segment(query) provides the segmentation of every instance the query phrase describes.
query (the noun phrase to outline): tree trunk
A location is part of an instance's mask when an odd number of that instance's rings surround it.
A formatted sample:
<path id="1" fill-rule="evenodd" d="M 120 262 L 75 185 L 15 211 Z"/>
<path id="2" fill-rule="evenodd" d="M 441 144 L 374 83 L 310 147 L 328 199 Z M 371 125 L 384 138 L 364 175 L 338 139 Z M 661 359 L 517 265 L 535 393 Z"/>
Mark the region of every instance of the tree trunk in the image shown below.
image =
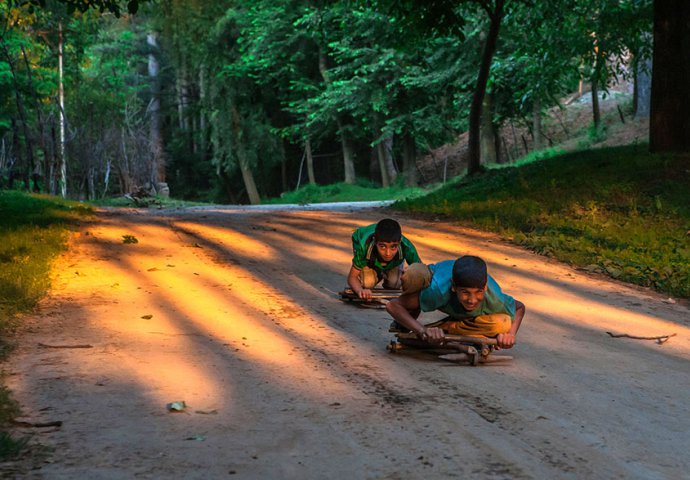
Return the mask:
<path id="1" fill-rule="evenodd" d="M 314 185 L 316 184 L 314 172 L 313 155 L 312 156 L 311 144 L 310 139 L 307 139 L 305 143 L 305 149 L 307 164 L 307 169 L 309 184 Z"/>
<path id="2" fill-rule="evenodd" d="M 542 150 L 542 139 L 541 116 L 541 103 L 540 98 L 535 96 L 533 100 L 533 116 L 532 120 L 533 126 L 533 151 Z"/>
<path id="3" fill-rule="evenodd" d="M 60 129 L 60 134 L 59 177 L 58 183 L 60 190 L 60 195 L 65 199 L 67 194 L 66 139 L 66 121 L 64 95 L 63 46 L 63 33 L 62 22 L 58 22 L 58 56 L 59 90 Z"/>
<path id="4" fill-rule="evenodd" d="M 598 129 L 601 121 L 600 112 L 599 100 L 598 95 L 598 80 L 596 74 L 592 77 L 591 84 L 591 99 L 593 119 L 594 128 Z"/>
<path id="5" fill-rule="evenodd" d="M 598 87 L 600 75 L 605 61 L 603 54 L 600 48 L 597 48 L 595 60 L 594 71 L 591 80 L 591 98 L 592 104 L 593 122 L 596 129 L 599 128 L 601 121 L 601 117 L 598 93 L 599 89 Z"/>
<path id="6" fill-rule="evenodd" d="M 343 153 L 344 171 L 344 182 L 347 184 L 354 184 L 356 179 L 353 157 L 353 151 L 349 137 L 347 133 L 344 129 L 342 124 L 339 119 L 337 123 L 339 128 Z"/>
<path id="7" fill-rule="evenodd" d="M 151 159 L 151 170 L 150 177 L 152 190 L 159 195 L 164 196 L 169 196 L 169 191 L 166 183 L 165 159 L 164 144 L 162 130 L 161 97 L 161 81 L 159 76 L 158 47 L 156 35 L 150 32 L 147 36 L 147 41 L 150 51 L 148 58 L 148 74 L 150 78 L 151 86 L 151 97 L 148 108 L 148 112 L 150 116 L 150 137 Z"/>
<path id="8" fill-rule="evenodd" d="M 389 181 L 390 185 L 394 183 L 397 177 L 398 173 L 394 160 L 393 155 L 393 136 L 384 139 L 382 143 L 383 147 L 384 163 Z"/>
<path id="9" fill-rule="evenodd" d="M 27 72 L 28 85 L 31 92 L 39 128 L 39 137 L 38 141 L 39 147 L 43 155 L 43 179 L 44 191 L 48 193 L 48 173 L 49 157 L 46 150 L 45 139 L 45 127 L 43 113 L 33 82 L 32 68 L 29 62 L 24 46 L 22 44 L 21 50 Z M 39 191 L 40 174 L 39 171 L 40 162 L 37 162 L 33 170 L 34 184 L 34 191 Z"/>
<path id="10" fill-rule="evenodd" d="M 205 155 L 207 151 L 208 137 L 207 131 L 206 106 L 207 92 L 206 67 L 203 62 L 199 67 L 199 104 L 201 108 L 199 110 L 199 126 L 200 138 L 199 142 L 202 155 Z"/>
<path id="11" fill-rule="evenodd" d="M 289 189 L 288 185 L 287 166 L 287 161 L 285 153 L 284 146 L 282 140 L 280 144 L 281 178 L 282 188 L 282 192 L 287 192 Z"/>
<path id="12" fill-rule="evenodd" d="M 45 174 L 49 176 L 49 193 L 52 195 L 57 195 L 57 191 L 59 183 L 59 179 L 57 177 L 60 166 L 60 146 L 54 122 L 51 122 L 51 162 L 49 170 L 50 171 Z"/>
<path id="13" fill-rule="evenodd" d="M 492 59 L 496 50 L 498 37 L 502 20 L 505 11 L 503 11 L 505 0 L 495 0 L 493 11 L 489 9 L 488 2 L 486 8 L 490 18 L 490 26 L 488 35 L 485 43 L 470 110 L 469 123 L 469 145 L 468 174 L 473 174 L 481 171 L 480 140 L 480 127 L 482 107 L 488 81 Z"/>
<path id="14" fill-rule="evenodd" d="M 15 101 L 20 121 L 22 125 L 22 131 L 24 138 L 27 162 L 22 173 L 24 181 L 24 190 L 31 191 L 30 177 L 34 170 L 35 166 L 35 161 L 33 149 L 33 141 L 29 130 L 23 102 L 20 92 L 21 90 L 17 78 L 14 63 L 6 47 L 5 46 L 4 52 L 8 62 L 14 85 Z M 19 153 L 19 140 L 18 131 L 13 117 L 13 129 L 17 142 L 17 156 Z"/>
<path id="15" fill-rule="evenodd" d="M 382 187 L 387 189 L 390 185 L 390 183 L 385 163 L 385 156 L 383 143 L 379 142 L 376 146 L 376 154 L 378 161 L 378 166 L 380 171 Z"/>
<path id="16" fill-rule="evenodd" d="M 15 158 L 16 159 L 10 166 L 8 174 L 8 188 L 13 190 L 14 186 L 14 180 L 16 175 L 14 166 L 17 164 L 21 164 L 20 136 L 19 133 L 16 118 L 11 117 L 11 125 L 13 134 L 12 136 L 13 150 Z"/>
<path id="17" fill-rule="evenodd" d="M 249 200 L 252 205 L 259 205 L 261 201 L 253 176 L 252 170 L 247 157 L 245 147 L 241 130 L 242 126 L 239 113 L 234 103 L 231 107 L 232 124 L 233 140 L 240 169 L 248 196 Z"/>
<path id="18" fill-rule="evenodd" d="M 650 115 L 651 91 L 651 71 L 652 67 L 651 60 L 647 60 L 644 67 L 637 66 L 635 70 L 634 83 L 634 93 L 633 97 L 634 113 L 634 118 L 648 118 Z"/>
<path id="19" fill-rule="evenodd" d="M 405 182 L 406 186 L 411 187 L 417 186 L 416 152 L 416 146 L 414 137 L 406 130 L 403 136 L 403 173 L 405 177 Z"/>
<path id="20" fill-rule="evenodd" d="M 118 162 L 117 166 L 120 182 L 120 189 L 122 193 L 132 193 L 134 186 L 130 172 L 129 157 L 127 152 L 125 127 L 121 126 L 121 139 L 122 161 Z"/>
<path id="21" fill-rule="evenodd" d="M 690 3 L 686 0 L 656 0 L 654 4 L 654 42 L 650 126 L 650 152 L 690 152 L 690 89 L 687 84 L 690 77 L 690 37 Z"/>
<path id="22" fill-rule="evenodd" d="M 353 157 L 352 148 L 350 142 L 348 133 L 340 115 L 336 115 L 336 122 L 338 127 L 338 131 L 340 136 L 343 154 L 344 170 L 344 182 L 347 184 L 354 184 L 356 179 Z M 319 70 L 326 85 L 330 84 L 330 80 L 327 68 L 327 58 L 322 48 L 319 49 Z"/>
<path id="23" fill-rule="evenodd" d="M 186 72 L 185 61 L 181 58 L 180 63 L 175 80 L 175 87 L 177 98 L 178 127 L 181 131 L 186 132 L 189 130 L 188 119 L 186 113 L 187 94 L 186 91 Z"/>
<path id="24" fill-rule="evenodd" d="M 495 147 L 496 143 L 496 135 L 493 121 L 492 102 L 492 94 L 486 94 L 483 103 L 481 120 L 480 137 L 480 163 L 485 165 L 486 164 L 496 163 L 497 160 Z"/>

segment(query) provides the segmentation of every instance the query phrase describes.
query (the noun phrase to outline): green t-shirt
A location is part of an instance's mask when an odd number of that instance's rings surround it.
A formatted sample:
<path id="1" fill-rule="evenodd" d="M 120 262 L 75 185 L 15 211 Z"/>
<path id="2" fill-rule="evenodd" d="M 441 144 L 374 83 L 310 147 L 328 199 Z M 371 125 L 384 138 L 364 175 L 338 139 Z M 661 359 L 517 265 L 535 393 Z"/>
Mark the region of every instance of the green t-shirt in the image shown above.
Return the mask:
<path id="1" fill-rule="evenodd" d="M 375 245 L 372 245 L 376 224 L 372 224 L 355 230 L 352 235 L 353 251 L 353 258 L 352 263 L 354 267 L 360 270 L 366 266 L 373 268 L 379 271 L 387 271 L 397 267 L 405 261 L 409 264 L 421 262 L 421 260 L 414 245 L 404 236 L 402 236 L 399 252 L 391 261 L 384 265 L 381 264 Z M 371 246 L 371 252 L 368 260 L 367 256 Z"/>

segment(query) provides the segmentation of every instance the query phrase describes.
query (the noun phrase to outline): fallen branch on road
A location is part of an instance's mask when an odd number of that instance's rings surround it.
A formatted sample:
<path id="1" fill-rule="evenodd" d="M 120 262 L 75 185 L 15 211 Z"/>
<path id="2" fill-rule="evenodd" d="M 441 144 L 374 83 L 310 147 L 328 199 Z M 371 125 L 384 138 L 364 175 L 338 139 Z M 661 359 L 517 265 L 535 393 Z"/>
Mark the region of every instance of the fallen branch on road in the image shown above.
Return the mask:
<path id="1" fill-rule="evenodd" d="M 80 348 L 93 348 L 93 346 L 89 344 L 66 345 L 51 345 L 42 343 L 38 343 L 38 346 L 42 348 L 65 348 L 69 349 Z"/>
<path id="2" fill-rule="evenodd" d="M 627 334 L 615 334 L 611 332 L 605 332 L 610 336 L 614 338 L 628 338 L 642 340 L 655 340 L 657 344 L 662 344 L 669 340 L 671 337 L 676 336 L 676 332 L 668 335 L 654 336 L 635 336 Z"/>

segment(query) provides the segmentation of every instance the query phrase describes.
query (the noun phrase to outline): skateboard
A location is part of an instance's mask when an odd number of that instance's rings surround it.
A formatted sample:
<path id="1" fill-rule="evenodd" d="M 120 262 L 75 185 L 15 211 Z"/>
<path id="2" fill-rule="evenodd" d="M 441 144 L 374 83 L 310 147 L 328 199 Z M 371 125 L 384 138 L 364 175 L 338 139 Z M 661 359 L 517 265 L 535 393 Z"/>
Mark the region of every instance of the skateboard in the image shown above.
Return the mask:
<path id="1" fill-rule="evenodd" d="M 395 340 L 391 340 L 387 348 L 389 352 L 394 353 L 402 352 L 406 350 L 423 351 L 435 354 L 438 358 L 456 363 L 468 363 L 473 367 L 481 364 L 500 363 L 511 361 L 513 357 L 501 355 L 491 355 L 497 347 L 497 340 L 493 338 L 465 336 L 460 335 L 446 334 L 441 344 L 433 344 L 419 339 L 415 333 L 403 331 L 391 327 L 390 332 L 395 333 Z M 432 324 L 427 326 L 436 326 Z"/>
<path id="2" fill-rule="evenodd" d="M 390 299 L 397 298 L 403 292 L 399 289 L 390 289 L 376 288 L 372 289 L 372 300 L 365 300 L 358 297 L 351 288 L 346 288 L 339 293 L 340 299 L 345 302 L 351 302 L 366 308 L 385 308 L 386 304 Z"/>

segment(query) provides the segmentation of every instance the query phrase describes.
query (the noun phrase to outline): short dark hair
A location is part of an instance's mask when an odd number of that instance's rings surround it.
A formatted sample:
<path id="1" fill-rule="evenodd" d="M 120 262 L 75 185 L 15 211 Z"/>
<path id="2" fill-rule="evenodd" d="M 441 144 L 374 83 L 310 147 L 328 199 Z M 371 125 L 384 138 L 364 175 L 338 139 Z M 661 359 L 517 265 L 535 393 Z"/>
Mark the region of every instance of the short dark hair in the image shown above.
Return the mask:
<path id="1" fill-rule="evenodd" d="M 386 218 L 379 221 L 376 226 L 374 236 L 376 241 L 389 242 L 400 242 L 402 237 L 402 231 L 398 222 L 390 218 Z"/>
<path id="2" fill-rule="evenodd" d="M 483 288 L 487 283 L 488 274 L 486 262 L 482 259 L 478 257 L 469 255 L 465 255 L 457 259 L 453 266 L 452 278 L 454 287 L 479 288 Z"/>

